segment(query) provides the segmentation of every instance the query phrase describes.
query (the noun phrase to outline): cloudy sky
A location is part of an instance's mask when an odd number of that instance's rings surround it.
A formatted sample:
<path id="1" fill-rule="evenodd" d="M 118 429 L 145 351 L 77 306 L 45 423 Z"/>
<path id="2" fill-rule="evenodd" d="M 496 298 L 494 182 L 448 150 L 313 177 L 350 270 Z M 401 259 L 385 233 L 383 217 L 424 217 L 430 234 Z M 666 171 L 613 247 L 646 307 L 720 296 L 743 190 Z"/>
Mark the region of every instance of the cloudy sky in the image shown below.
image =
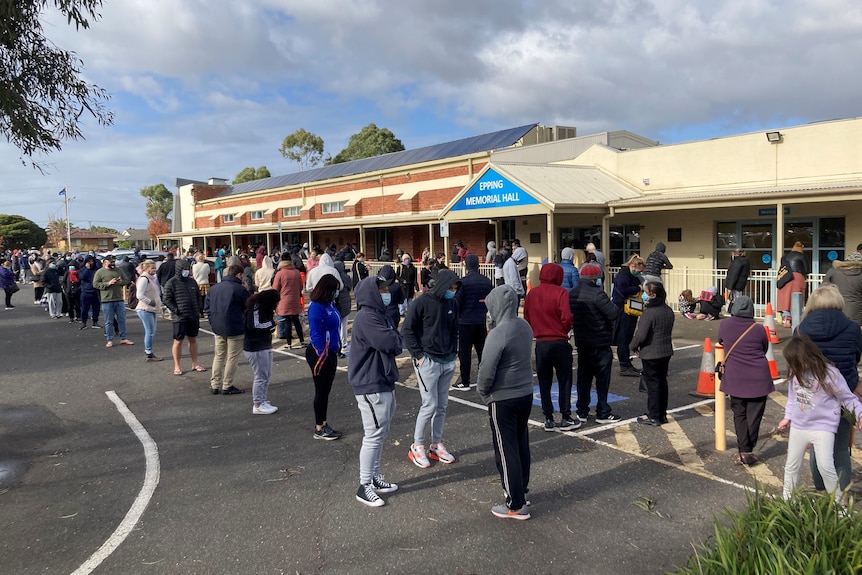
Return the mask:
<path id="1" fill-rule="evenodd" d="M 41 224 L 65 214 L 59 190 L 68 186 L 73 224 L 122 228 L 147 226 L 140 189 L 161 182 L 173 191 L 175 178 L 234 177 L 243 167 L 266 165 L 274 176 L 298 171 L 298 167 L 277 152 L 284 137 L 301 127 L 322 137 L 332 156 L 346 146 L 349 136 L 371 122 L 390 129 L 410 149 L 535 122 L 576 126 L 580 135 L 623 128 L 667 144 L 862 115 L 862 3 L 856 0 L 408 0 L 104 0 L 100 20 L 78 33 L 53 11 L 45 13 L 45 32 L 60 47 L 77 52 L 84 62 L 86 79 L 109 91 L 116 122 L 111 128 L 85 125 L 86 140 L 66 143 L 62 151 L 45 158 L 46 175 L 20 165 L 18 150 L 0 141 L 0 213 L 21 214 Z"/>

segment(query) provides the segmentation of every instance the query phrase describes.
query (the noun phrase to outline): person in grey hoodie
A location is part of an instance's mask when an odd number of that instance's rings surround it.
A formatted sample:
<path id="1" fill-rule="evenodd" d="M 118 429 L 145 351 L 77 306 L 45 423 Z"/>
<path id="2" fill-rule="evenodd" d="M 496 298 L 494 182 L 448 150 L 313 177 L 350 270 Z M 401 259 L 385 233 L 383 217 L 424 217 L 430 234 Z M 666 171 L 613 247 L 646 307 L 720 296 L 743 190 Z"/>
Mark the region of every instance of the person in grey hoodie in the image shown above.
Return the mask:
<path id="1" fill-rule="evenodd" d="M 530 518 L 529 505 L 526 500 L 530 475 L 530 458 L 528 422 L 531 413 L 533 393 L 531 358 L 531 346 L 523 344 L 532 340 L 534 334 L 529 324 L 518 316 L 518 296 L 514 288 L 504 285 L 493 289 L 485 300 L 489 315 L 496 325 L 487 336 L 477 381 L 477 390 L 482 400 L 488 407 L 489 422 L 497 467 L 506 497 L 505 505 L 493 506 L 492 513 L 497 517 L 524 520 Z"/>
<path id="2" fill-rule="evenodd" d="M 388 289 L 393 280 L 379 276 L 374 276 L 360 280 L 355 289 L 358 310 L 353 327 L 353 348 L 348 361 L 348 380 L 353 388 L 363 423 L 364 435 L 360 452 L 360 484 L 355 498 L 366 506 L 379 507 L 386 503 L 376 494 L 393 492 L 398 489 L 397 484 L 387 482 L 380 473 L 380 459 L 384 442 L 388 434 L 396 406 L 395 395 L 395 383 L 398 378 L 398 369 L 394 358 L 402 351 L 403 339 L 386 312 L 386 306 L 390 297 Z"/>

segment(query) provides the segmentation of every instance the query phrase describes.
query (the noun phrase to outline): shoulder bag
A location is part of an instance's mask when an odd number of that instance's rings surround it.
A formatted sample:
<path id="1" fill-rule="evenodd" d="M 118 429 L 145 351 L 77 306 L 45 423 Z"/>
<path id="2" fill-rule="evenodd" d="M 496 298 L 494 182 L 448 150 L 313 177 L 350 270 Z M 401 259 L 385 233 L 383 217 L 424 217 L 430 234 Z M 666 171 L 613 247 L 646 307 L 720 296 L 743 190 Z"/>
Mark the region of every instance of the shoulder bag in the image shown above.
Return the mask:
<path id="1" fill-rule="evenodd" d="M 725 366 L 729 357 L 736 346 L 757 324 L 755 322 L 740 335 L 725 355 L 724 362 L 721 362 L 716 365 L 716 373 L 719 380 L 722 380 L 725 372 Z"/>
<path id="2" fill-rule="evenodd" d="M 779 269 L 776 276 L 776 287 L 779 289 L 783 287 L 790 282 L 793 278 L 793 274 L 786 265 L 782 265 Z"/>

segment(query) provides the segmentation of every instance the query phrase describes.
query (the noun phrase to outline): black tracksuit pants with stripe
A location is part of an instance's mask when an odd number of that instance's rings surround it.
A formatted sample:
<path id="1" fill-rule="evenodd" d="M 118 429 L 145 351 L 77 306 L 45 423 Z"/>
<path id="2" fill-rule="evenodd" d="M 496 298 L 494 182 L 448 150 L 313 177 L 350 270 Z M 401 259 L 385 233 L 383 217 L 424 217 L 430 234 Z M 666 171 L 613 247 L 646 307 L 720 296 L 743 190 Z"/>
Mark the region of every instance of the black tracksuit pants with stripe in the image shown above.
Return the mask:
<path id="1" fill-rule="evenodd" d="M 530 476 L 530 457 L 528 423 L 532 406 L 532 395 L 527 395 L 522 397 L 492 402 L 488 406 L 489 419 L 496 464 L 506 496 L 506 504 L 509 509 L 518 510 L 525 505 Z"/>

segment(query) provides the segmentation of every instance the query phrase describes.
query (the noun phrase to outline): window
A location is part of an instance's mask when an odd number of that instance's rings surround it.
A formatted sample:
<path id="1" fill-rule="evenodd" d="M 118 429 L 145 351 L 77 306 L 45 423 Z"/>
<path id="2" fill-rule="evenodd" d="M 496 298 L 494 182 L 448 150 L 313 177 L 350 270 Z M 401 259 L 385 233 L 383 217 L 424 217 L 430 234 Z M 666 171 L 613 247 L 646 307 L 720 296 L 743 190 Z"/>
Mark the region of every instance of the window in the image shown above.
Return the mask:
<path id="1" fill-rule="evenodd" d="M 282 217 L 293 217 L 300 216 L 301 206 L 291 206 L 293 207 L 282 208 Z"/>
<path id="2" fill-rule="evenodd" d="M 321 204 L 321 213 L 325 214 L 330 213 L 337 213 L 344 212 L 345 203 L 343 200 L 338 202 L 325 202 Z"/>
<path id="3" fill-rule="evenodd" d="M 234 214 L 223 214 L 222 219 L 223 223 L 230 223 L 234 222 Z"/>
<path id="4" fill-rule="evenodd" d="M 253 220 L 263 220 L 264 218 L 264 211 L 262 210 L 257 210 L 255 211 L 251 211 L 250 214 L 250 219 Z"/>

